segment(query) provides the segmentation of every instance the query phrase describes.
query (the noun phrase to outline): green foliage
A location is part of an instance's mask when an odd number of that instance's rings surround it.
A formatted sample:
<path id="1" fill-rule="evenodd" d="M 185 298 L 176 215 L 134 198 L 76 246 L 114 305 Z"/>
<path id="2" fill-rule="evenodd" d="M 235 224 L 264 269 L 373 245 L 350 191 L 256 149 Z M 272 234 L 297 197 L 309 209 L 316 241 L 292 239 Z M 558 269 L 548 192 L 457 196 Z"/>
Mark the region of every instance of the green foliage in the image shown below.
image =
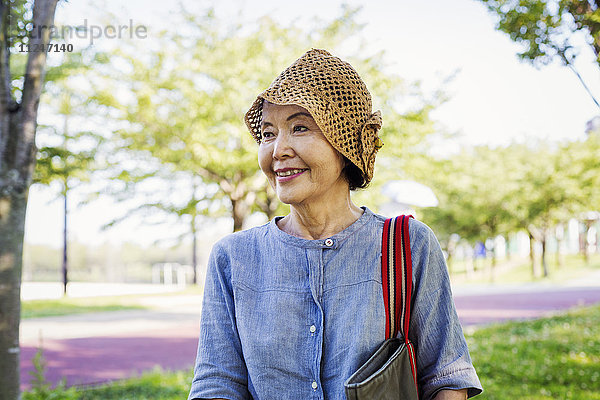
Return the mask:
<path id="1" fill-rule="evenodd" d="M 522 44 L 523 50 L 518 56 L 522 59 L 530 62 L 536 66 L 545 65 L 557 60 L 571 69 L 575 74 L 596 105 L 600 108 L 600 103 L 590 89 L 583 78 L 576 69 L 574 62 L 580 51 L 574 44 L 573 38 L 578 35 L 579 39 L 590 46 L 596 57 L 596 63 L 600 68 L 600 9 L 597 1 L 581 0 L 479 0 L 486 5 L 489 11 L 497 17 L 497 24 L 496 28 L 508 34 L 516 42 Z"/>
<path id="2" fill-rule="evenodd" d="M 34 174 L 34 183 L 49 185 L 54 181 L 61 181 L 63 188 L 62 196 L 66 196 L 69 188 L 69 181 L 78 180 L 79 182 L 88 181 L 93 170 L 97 168 L 96 157 L 101 146 L 104 142 L 103 136 L 97 133 L 77 128 L 73 130 L 72 125 L 79 126 L 89 113 L 86 108 L 88 106 L 86 90 L 76 81 L 85 77 L 97 64 L 86 64 L 80 51 L 79 53 L 67 53 L 63 63 L 56 67 L 48 68 L 46 90 L 42 98 L 42 107 L 47 107 L 52 110 L 53 114 L 61 117 L 62 126 L 59 128 L 55 126 L 40 126 L 40 137 L 46 141 L 58 141 L 60 145 L 46 146 L 41 146 L 37 154 L 36 168 Z"/>
<path id="3" fill-rule="evenodd" d="M 235 21 L 220 21 L 209 8 L 204 16 L 186 12 L 178 32 L 164 32 L 156 38 L 154 47 L 141 49 L 134 43 L 125 43 L 110 56 L 110 68 L 105 69 L 105 85 L 100 85 L 94 99 L 105 106 L 112 117 L 123 123 L 116 133 L 117 146 L 113 156 L 114 177 L 125 181 L 127 190 L 135 191 L 149 175 L 173 182 L 175 175 L 188 182 L 199 176 L 203 181 L 194 183 L 188 199 L 176 205 L 166 199 L 150 204 L 153 208 L 185 215 L 207 214 L 216 215 L 228 213 L 233 216 L 235 230 L 240 229 L 244 218 L 254 211 L 264 212 L 270 217 L 282 211 L 259 171 L 257 160 L 257 147 L 243 122 L 243 116 L 257 95 L 264 90 L 279 73 L 310 47 L 325 47 L 333 51 L 349 40 L 357 38 L 360 27 L 354 20 L 359 10 L 343 6 L 340 17 L 330 21 L 317 20 L 309 30 L 293 26 L 283 26 L 268 17 L 263 17 L 251 28 Z M 384 115 L 383 139 L 388 143 L 382 152 L 396 165 L 395 171 L 401 170 L 402 158 L 396 157 L 425 135 L 433 131 L 429 118 L 430 104 L 404 112 L 398 111 L 397 102 L 407 90 L 401 78 L 385 73 L 383 53 L 368 56 L 360 49 L 347 57 L 365 79 Z M 121 152 L 130 160 L 137 160 L 130 168 L 123 166 Z M 215 185 L 217 190 L 206 192 L 199 187 Z M 128 91 L 132 96 L 115 96 Z"/>
<path id="4" fill-rule="evenodd" d="M 597 351 L 600 346 L 600 305 L 576 310 L 564 315 L 527 322 L 510 323 L 479 329 L 467 337 L 471 355 L 484 389 L 483 399 L 578 399 L 585 400 L 600 399 L 600 356 Z"/>
<path id="5" fill-rule="evenodd" d="M 562 144 L 537 142 L 526 145 L 514 143 L 505 147 L 491 148 L 487 146 L 480 146 L 464 150 L 446 159 L 437 160 L 431 159 L 414 170 L 414 178 L 432 188 L 439 201 L 439 206 L 419 210 L 420 218 L 433 228 L 451 260 L 456 235 L 472 244 L 501 235 L 506 236 L 520 230 L 526 231 L 532 239 L 542 244 L 541 258 L 543 275 L 547 277 L 546 243 L 555 226 L 572 218 L 578 218 L 582 212 L 595 211 L 600 203 L 600 163 L 597 156 L 600 152 L 600 135 L 591 132 L 586 139 Z M 495 249 L 492 248 L 492 267 L 496 264 Z M 531 267 L 537 274 L 532 254 Z"/>
<path id="6" fill-rule="evenodd" d="M 600 156 L 600 132 L 595 132 L 591 131 L 585 139 L 568 143 L 564 147 L 564 151 L 560 154 L 563 158 L 562 163 L 568 167 L 568 175 L 577 182 L 576 187 L 571 188 L 581 194 L 579 195 L 578 207 L 580 211 L 588 211 L 591 209 L 598 211 L 600 203 Z M 595 207 L 590 207 L 590 205 L 595 205 Z"/>
<path id="7" fill-rule="evenodd" d="M 493 148 L 481 146 L 465 150 L 447 159 L 428 161 L 413 175 L 420 181 L 432 187 L 440 202 L 439 207 L 420 210 L 425 221 L 444 237 L 456 232 L 469 241 L 482 240 L 500 234 L 506 234 L 521 229 L 546 229 L 575 215 L 580 211 L 593 209 L 598 204 L 600 167 L 597 155 L 600 150 L 598 135 L 593 134 L 581 141 L 553 145 L 541 143 L 530 145 L 513 144 L 506 147 Z"/>
<path id="8" fill-rule="evenodd" d="M 597 6 L 586 0 L 479 0 L 487 6 L 488 10 L 498 18 L 497 29 L 509 34 L 511 39 L 523 45 L 523 51 L 518 55 L 523 59 L 530 61 L 535 64 L 548 64 L 555 58 L 559 58 L 566 64 L 570 63 L 576 55 L 577 51 L 570 42 L 574 33 L 583 33 L 596 55 L 600 57 L 600 11 Z"/>
<path id="9" fill-rule="evenodd" d="M 507 158 L 510 154 L 509 149 L 492 149 L 486 146 L 481 146 L 470 149 L 466 149 L 448 159 L 432 160 L 415 173 L 417 179 L 431 187 L 439 199 L 439 206 L 420 210 L 426 223 L 430 224 L 443 240 L 447 239 L 454 233 L 471 242 L 480 241 L 510 231 L 510 205 L 508 201 L 513 192 L 514 184 L 507 180 L 507 169 L 510 164 Z"/>
<path id="10" fill-rule="evenodd" d="M 65 381 L 62 381 L 52 389 L 52 385 L 45 379 L 46 363 L 43 354 L 43 349 L 39 347 L 32 361 L 33 362 L 34 370 L 30 372 L 32 376 L 31 384 L 32 386 L 31 390 L 23 393 L 22 398 L 24 400 L 75 400 L 79 398 L 79 396 L 75 388 L 65 388 Z"/>
<path id="11" fill-rule="evenodd" d="M 16 46 L 21 43 L 26 42 L 28 34 L 32 29 L 33 13 L 32 15 L 33 4 L 33 0 L 8 0 L 6 3 L 10 11 L 9 16 L 9 20 L 7 36 L 10 41 L 9 48 L 11 48 L 11 52 L 16 52 Z"/>
<path id="12" fill-rule="evenodd" d="M 44 146 L 39 149 L 34 178 L 34 183 L 39 183 L 49 185 L 52 181 L 59 180 L 64 183 L 70 178 L 77 178 L 80 180 L 88 180 L 88 174 L 91 169 L 91 165 L 95 160 L 95 151 L 89 151 L 73 152 L 64 147 L 58 147 Z M 65 142 L 74 137 L 65 135 Z"/>

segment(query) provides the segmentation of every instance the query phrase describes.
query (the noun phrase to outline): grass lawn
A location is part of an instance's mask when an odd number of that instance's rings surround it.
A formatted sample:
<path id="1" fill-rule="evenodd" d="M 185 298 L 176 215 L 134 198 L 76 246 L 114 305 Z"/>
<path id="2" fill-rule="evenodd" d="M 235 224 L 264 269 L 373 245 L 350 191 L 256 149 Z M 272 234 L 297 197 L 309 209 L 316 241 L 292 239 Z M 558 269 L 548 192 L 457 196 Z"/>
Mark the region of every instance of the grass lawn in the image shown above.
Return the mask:
<path id="1" fill-rule="evenodd" d="M 547 257 L 548 272 L 548 277 L 539 277 L 533 278 L 529 259 L 524 259 L 516 266 L 500 273 L 496 273 L 492 283 L 501 284 L 515 284 L 531 282 L 539 282 L 560 283 L 574 279 L 580 279 L 590 274 L 600 271 L 600 254 L 595 253 L 590 256 L 588 264 L 585 263 L 583 257 L 579 255 L 565 255 L 562 259 L 562 265 L 557 265 L 556 258 L 553 254 Z M 486 272 L 481 272 L 473 279 L 466 279 L 463 262 L 457 261 L 458 266 L 454 268 L 455 274 L 452 276 L 453 282 L 480 284 L 491 283 L 491 277 L 489 272 L 491 260 L 485 260 L 483 263 L 480 259 L 478 267 Z M 501 260 L 497 262 L 499 267 L 505 262 Z"/>
<path id="2" fill-rule="evenodd" d="M 101 297 L 79 298 L 68 298 L 45 300 L 37 300 L 23 301 L 21 304 L 21 319 L 65 315 L 98 312 L 138 309 L 148 308 L 135 302 L 135 296 L 128 298 L 128 296 L 120 296 L 118 297 Z"/>
<path id="3" fill-rule="evenodd" d="M 165 373 L 164 371 L 157 370 L 146 374 L 138 378 L 126 381 L 119 384 L 86 390 L 82 392 L 78 400 L 87 400 L 118 399 L 125 400 L 150 399 L 179 400 L 186 399 L 189 393 L 190 385 L 193 374 L 191 369 L 183 371 Z"/>
<path id="4" fill-rule="evenodd" d="M 600 400 L 600 312 L 600 305 L 573 310 L 563 315 L 531 321 L 504 323 L 482 328 L 467 336 L 472 357 L 485 391 L 478 399 L 494 400 L 500 399 L 543 400 L 557 399 Z M 23 400 L 62 399 L 67 400 L 143 400 L 178 400 L 187 398 L 192 374 L 190 370 L 175 372 L 156 370 L 139 377 L 95 388 L 79 389 L 34 390 L 24 394 Z"/>
<path id="5" fill-rule="evenodd" d="M 54 316 L 98 312 L 139 309 L 151 308 L 143 302 L 144 299 L 176 296 L 185 295 L 197 295 L 202 293 L 202 288 L 196 287 L 189 287 L 182 291 L 154 294 L 144 294 L 113 296 L 85 297 L 66 297 L 59 299 L 21 301 L 21 319 Z"/>
<path id="6" fill-rule="evenodd" d="M 151 399 L 156 400 L 179 400 L 186 399 L 189 392 L 192 376 L 192 370 L 170 372 L 157 369 L 150 372 L 144 373 L 142 376 L 102 386 L 82 389 L 73 387 L 67 389 L 60 387 L 51 390 L 46 386 L 23 393 L 22 400 L 137 400 Z"/>
<path id="7" fill-rule="evenodd" d="M 480 399 L 549 399 L 600 400 L 600 305 L 591 307 L 581 308 L 562 315 L 533 321 L 505 323 L 483 328 L 466 337 L 473 360 L 485 391 Z"/>

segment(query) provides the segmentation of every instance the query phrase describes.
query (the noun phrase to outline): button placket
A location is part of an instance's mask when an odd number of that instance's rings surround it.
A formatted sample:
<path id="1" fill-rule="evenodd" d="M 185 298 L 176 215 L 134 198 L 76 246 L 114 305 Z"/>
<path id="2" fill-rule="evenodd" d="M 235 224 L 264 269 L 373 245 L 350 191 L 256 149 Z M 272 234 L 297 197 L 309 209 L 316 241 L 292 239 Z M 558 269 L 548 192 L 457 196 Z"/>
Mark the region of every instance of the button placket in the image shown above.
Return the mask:
<path id="1" fill-rule="evenodd" d="M 312 310 L 306 321 L 310 324 L 308 327 L 309 334 L 307 337 L 307 343 L 311 351 L 312 364 L 310 368 L 312 373 L 313 379 L 311 386 L 317 398 L 322 398 L 320 386 L 318 378 L 321 374 L 320 368 L 321 364 L 323 340 L 322 335 L 322 330 L 316 328 L 321 327 L 324 316 L 321 303 L 321 296 L 323 287 L 322 283 L 323 275 L 323 254 L 324 250 L 323 245 L 324 241 L 321 241 L 321 245 L 307 252 L 307 256 L 311 293 L 313 297 L 313 303 L 316 308 Z"/>

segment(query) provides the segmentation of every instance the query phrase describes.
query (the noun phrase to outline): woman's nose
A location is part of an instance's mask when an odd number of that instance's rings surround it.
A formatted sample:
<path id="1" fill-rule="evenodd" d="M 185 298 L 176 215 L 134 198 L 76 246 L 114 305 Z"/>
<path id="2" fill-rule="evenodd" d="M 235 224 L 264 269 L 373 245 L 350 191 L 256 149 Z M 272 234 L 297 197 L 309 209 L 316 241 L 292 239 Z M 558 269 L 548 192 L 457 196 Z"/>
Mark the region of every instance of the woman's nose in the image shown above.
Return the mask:
<path id="1" fill-rule="evenodd" d="M 280 133 L 276 138 L 274 143 L 273 154 L 273 158 L 280 159 L 293 156 L 293 150 L 290 142 L 289 137 L 286 133 Z"/>

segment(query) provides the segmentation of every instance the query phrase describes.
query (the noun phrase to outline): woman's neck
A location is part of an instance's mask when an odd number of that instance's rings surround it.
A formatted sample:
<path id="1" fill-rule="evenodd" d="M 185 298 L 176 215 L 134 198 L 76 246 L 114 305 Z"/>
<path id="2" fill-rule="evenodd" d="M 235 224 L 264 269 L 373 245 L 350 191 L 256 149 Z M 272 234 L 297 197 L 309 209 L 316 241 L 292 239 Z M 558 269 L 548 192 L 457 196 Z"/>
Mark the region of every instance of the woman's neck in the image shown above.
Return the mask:
<path id="1" fill-rule="evenodd" d="M 294 236 L 312 240 L 326 238 L 342 231 L 360 218 L 364 211 L 353 203 L 348 192 L 348 196 L 340 197 L 334 200 L 319 204 L 309 204 L 291 205 L 289 214 L 278 222 L 279 228 L 285 232 Z"/>

